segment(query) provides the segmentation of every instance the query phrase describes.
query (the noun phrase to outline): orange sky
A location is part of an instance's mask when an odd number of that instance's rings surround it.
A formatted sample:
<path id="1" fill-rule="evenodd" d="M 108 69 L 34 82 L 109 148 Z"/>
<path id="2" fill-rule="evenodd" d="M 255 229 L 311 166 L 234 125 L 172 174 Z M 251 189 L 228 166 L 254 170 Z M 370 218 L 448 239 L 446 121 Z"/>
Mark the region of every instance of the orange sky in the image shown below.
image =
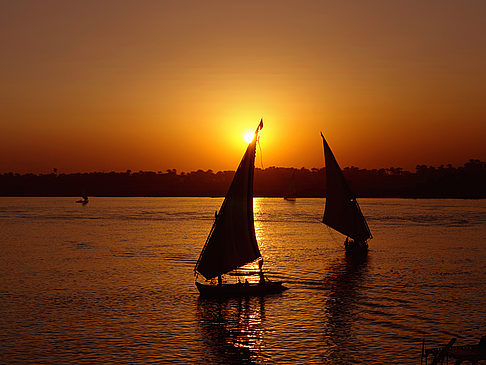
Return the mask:
<path id="1" fill-rule="evenodd" d="M 261 117 L 265 120 L 261 138 L 264 166 L 322 167 L 324 163 L 319 130 L 323 132 L 341 165 L 374 168 L 398 166 L 411 170 L 418 164 L 462 164 L 471 158 L 486 159 L 486 1 L 334 1 L 65 1 L 0 1 L 0 172 L 50 172 L 55 167 L 61 172 L 89 171 L 162 170 L 176 168 L 179 172 L 199 169 L 232 170 L 236 168 L 245 148 L 244 132 L 255 129 Z"/>

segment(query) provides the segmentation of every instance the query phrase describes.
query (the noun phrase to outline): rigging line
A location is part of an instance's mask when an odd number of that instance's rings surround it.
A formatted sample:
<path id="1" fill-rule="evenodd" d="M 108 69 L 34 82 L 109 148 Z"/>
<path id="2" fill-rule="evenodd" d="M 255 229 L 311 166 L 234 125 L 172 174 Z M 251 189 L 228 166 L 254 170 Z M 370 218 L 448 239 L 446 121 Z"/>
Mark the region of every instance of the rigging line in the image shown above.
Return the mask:
<path id="1" fill-rule="evenodd" d="M 331 237 L 334 242 L 334 243 L 339 244 L 339 241 L 338 241 L 333 233 L 333 232 L 330 227 L 326 225 L 326 226 Z"/>
<path id="2" fill-rule="evenodd" d="M 264 169 L 263 164 L 262 156 L 262 152 L 260 143 L 260 139 L 258 138 L 257 140 L 260 151 L 260 157 L 262 170 Z"/>

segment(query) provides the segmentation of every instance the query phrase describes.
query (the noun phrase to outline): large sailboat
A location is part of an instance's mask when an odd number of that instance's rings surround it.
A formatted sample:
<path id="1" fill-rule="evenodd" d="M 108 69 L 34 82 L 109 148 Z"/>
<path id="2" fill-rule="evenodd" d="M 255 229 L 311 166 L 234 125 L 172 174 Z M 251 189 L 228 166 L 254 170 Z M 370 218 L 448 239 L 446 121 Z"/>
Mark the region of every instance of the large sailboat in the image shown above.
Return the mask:
<path id="1" fill-rule="evenodd" d="M 353 254 L 365 254 L 368 250 L 368 239 L 372 238 L 372 234 L 362 213 L 356 198 L 349 186 L 327 142 L 322 133 L 320 133 L 323 141 L 326 172 L 326 198 L 325 209 L 322 221 L 323 223 L 346 236 L 346 239 L 344 243 L 346 252 Z"/>
<path id="2" fill-rule="evenodd" d="M 265 276 L 263 270 L 263 262 L 256 238 L 254 225 L 253 208 L 253 183 L 256 146 L 259 131 L 263 128 L 263 121 L 260 121 L 253 138 L 249 144 L 236 172 L 220 209 L 216 214 L 214 223 L 195 267 L 196 285 L 201 294 L 218 295 L 260 295 L 280 292 L 286 289 L 281 282 L 268 280 Z M 248 264 L 254 264 L 258 263 L 259 270 L 248 268 Z M 229 282 L 228 277 L 233 279 L 237 276 L 238 282 Z M 246 265 L 244 272 L 237 272 L 237 269 Z M 204 276 L 205 282 L 199 280 L 198 274 Z M 254 280 L 253 275 L 258 275 L 258 279 Z M 239 278 L 243 276 L 244 282 Z"/>

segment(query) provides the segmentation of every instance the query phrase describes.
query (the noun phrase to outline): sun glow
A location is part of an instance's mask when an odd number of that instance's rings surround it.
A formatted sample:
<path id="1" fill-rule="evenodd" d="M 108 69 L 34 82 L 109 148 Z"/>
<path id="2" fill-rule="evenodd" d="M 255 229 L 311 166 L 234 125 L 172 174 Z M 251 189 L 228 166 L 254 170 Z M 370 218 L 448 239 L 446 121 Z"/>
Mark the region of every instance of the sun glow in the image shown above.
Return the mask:
<path id="1" fill-rule="evenodd" d="M 252 131 L 249 131 L 245 132 L 244 136 L 244 140 L 248 143 L 249 143 L 253 140 L 254 134 L 254 132 Z"/>

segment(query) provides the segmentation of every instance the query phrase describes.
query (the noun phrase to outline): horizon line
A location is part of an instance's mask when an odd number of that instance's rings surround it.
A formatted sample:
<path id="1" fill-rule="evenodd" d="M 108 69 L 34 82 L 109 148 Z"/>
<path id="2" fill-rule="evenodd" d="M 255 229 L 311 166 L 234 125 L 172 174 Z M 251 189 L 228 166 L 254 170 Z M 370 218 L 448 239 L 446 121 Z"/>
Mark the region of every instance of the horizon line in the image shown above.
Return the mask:
<path id="1" fill-rule="evenodd" d="M 127 169 L 123 171 L 121 170 L 97 170 L 85 171 L 63 172 L 56 168 L 54 168 L 48 172 L 23 172 L 23 173 L 12 171 L 6 171 L 0 172 L 0 175 L 7 175 L 11 174 L 18 175 L 48 175 L 52 174 L 61 175 L 78 174 L 101 173 L 121 173 L 125 174 L 128 173 L 132 174 L 139 173 L 148 173 L 163 174 L 167 173 L 184 174 L 188 174 L 196 172 L 211 172 L 215 173 L 226 172 L 232 172 L 236 171 L 235 169 L 229 170 L 200 169 L 188 171 L 179 171 L 175 168 L 171 168 L 163 170 L 142 170 L 144 169 L 137 170 Z M 473 163 L 486 164 L 486 162 L 479 159 L 471 158 L 461 165 L 455 166 L 452 164 L 441 164 L 437 166 L 424 164 L 417 164 L 415 168 L 424 166 L 428 168 L 450 168 L 455 169 L 466 166 L 469 163 Z M 395 169 L 399 169 L 404 172 L 408 172 L 413 173 L 413 171 L 408 170 L 399 166 L 395 166 L 375 168 L 363 168 L 352 165 L 341 168 L 344 169 L 355 169 L 369 171 L 375 171 Z M 264 170 L 272 168 L 279 169 L 308 170 L 309 171 L 325 169 L 325 166 L 308 168 L 306 167 L 286 167 L 273 165 L 262 168 L 255 166 L 255 170 Z"/>

